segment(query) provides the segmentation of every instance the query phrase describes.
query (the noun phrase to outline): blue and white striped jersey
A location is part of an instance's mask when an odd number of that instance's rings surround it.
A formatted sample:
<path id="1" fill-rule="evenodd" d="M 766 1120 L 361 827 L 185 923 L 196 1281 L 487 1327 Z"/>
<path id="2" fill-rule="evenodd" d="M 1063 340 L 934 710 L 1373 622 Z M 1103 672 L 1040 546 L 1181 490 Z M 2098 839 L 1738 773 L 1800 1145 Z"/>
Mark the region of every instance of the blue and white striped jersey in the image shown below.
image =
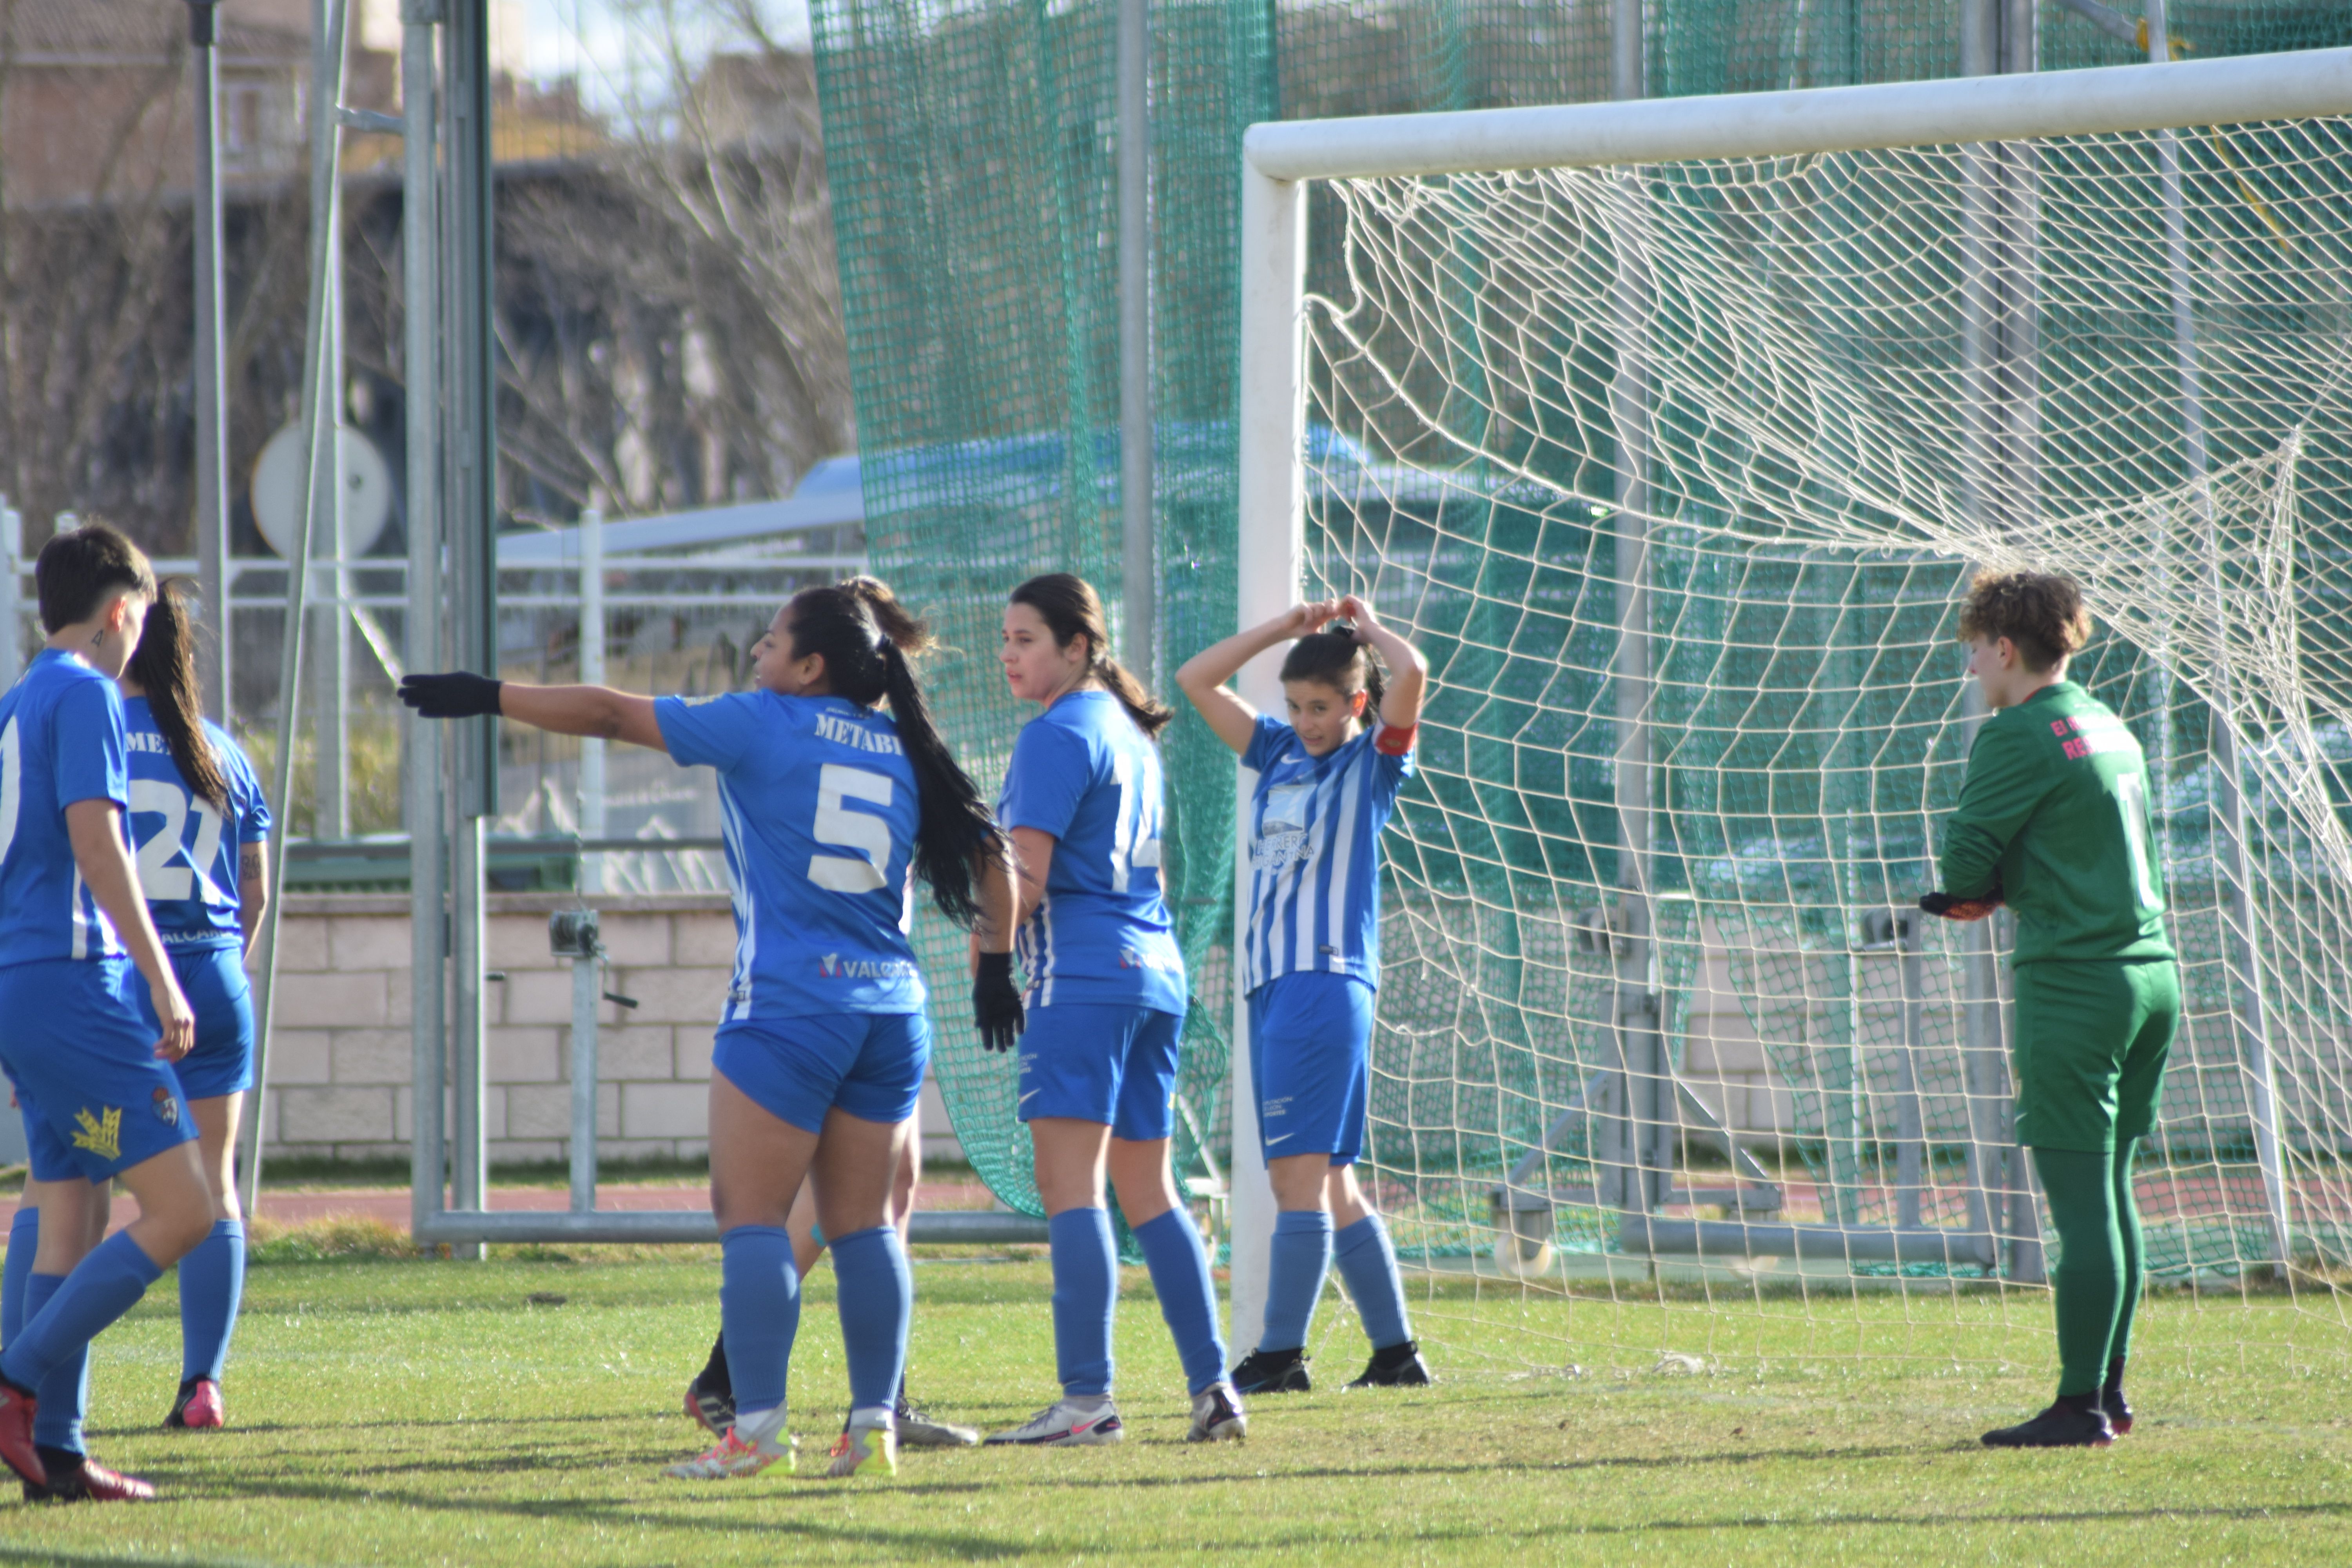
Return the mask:
<path id="1" fill-rule="evenodd" d="M 1380 886 L 1379 839 L 1403 783 L 1412 773 L 1412 732 L 1376 725 L 1320 758 L 1309 756 L 1290 725 L 1262 715 L 1241 762 L 1258 774 L 1249 810 L 1250 892 L 1242 976 L 1244 994 L 1289 973 L 1318 971 L 1350 975 L 1377 987 Z"/>
<path id="2" fill-rule="evenodd" d="M 124 701 L 131 772 L 130 825 L 142 893 L 161 939 L 168 949 L 242 947 L 240 847 L 268 840 L 272 819 L 249 759 L 225 731 L 207 721 L 202 727 L 228 790 L 228 818 L 188 788 L 143 696 Z"/>
<path id="3" fill-rule="evenodd" d="M 919 817 L 919 790 L 891 717 L 839 697 L 789 697 L 763 690 L 703 699 L 662 698 L 656 702 L 656 718 L 670 755 L 681 766 L 707 764 L 718 770 L 725 848 L 738 934 L 736 960 L 721 1022 L 845 1014 L 908 1014 L 924 1011 L 927 991 L 911 945 L 913 838 Z"/>
<path id="4" fill-rule="evenodd" d="M 1003 826 L 1049 833 L 1057 839 L 1043 900 L 1015 937 L 1034 1006 L 1062 1002 L 1128 1005 L 1180 1013 L 1189 1005 L 1186 973 L 1164 899 L 1160 858 L 1163 805 L 1162 773 L 1158 748 L 1109 691 L 1089 688 L 1065 694 L 1022 729 L 997 808 Z"/>
<path id="5" fill-rule="evenodd" d="M 128 813 L 131 797 L 123 701 L 114 681 L 69 653 L 52 648 L 38 653 L 23 677 L 0 700 L 0 966 L 47 960 L 97 960 L 123 954 L 118 935 L 80 875 L 68 836 L 65 808 L 82 800 L 109 799 Z"/>

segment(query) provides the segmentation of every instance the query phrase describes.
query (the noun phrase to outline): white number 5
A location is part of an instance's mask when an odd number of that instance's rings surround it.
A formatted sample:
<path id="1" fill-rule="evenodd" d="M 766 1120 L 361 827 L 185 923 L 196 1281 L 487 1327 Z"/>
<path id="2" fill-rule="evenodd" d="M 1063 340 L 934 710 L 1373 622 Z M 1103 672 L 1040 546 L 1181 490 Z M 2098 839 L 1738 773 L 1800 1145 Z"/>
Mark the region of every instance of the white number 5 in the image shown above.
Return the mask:
<path id="1" fill-rule="evenodd" d="M 849 809 L 845 802 L 854 799 L 887 807 L 892 799 L 892 780 L 885 775 L 840 764 L 824 764 L 820 773 L 818 799 L 812 836 L 822 844 L 849 847 L 861 852 L 856 857 L 813 855 L 807 875 L 814 885 L 834 891 L 856 894 L 885 889 L 893 845 L 888 825 L 877 815 Z"/>

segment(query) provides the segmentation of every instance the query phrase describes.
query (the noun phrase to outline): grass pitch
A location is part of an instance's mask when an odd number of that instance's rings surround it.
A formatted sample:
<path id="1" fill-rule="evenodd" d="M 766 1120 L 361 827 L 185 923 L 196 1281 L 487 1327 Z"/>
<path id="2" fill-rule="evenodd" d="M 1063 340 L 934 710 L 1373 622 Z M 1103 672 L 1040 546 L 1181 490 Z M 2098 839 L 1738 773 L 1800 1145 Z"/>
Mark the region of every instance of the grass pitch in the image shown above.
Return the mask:
<path id="1" fill-rule="evenodd" d="M 2135 1379 L 2140 1430 L 2106 1453 L 1990 1454 L 1974 1436 L 2047 1401 L 2046 1338 L 2015 1335 L 2032 1366 L 1934 1365 L 1939 1334 L 1982 1347 L 1950 1301 L 1933 1312 L 1889 1297 L 1816 1306 L 1815 1351 L 1670 1377 L 1631 1351 L 1595 1354 L 1584 1376 L 1528 1375 L 1438 1352 L 1439 1389 L 1259 1400 L 1245 1446 L 1186 1447 L 1180 1378 L 1143 1278 L 1129 1273 L 1118 1348 L 1129 1441 L 1120 1449 L 909 1454 L 896 1483 L 829 1483 L 818 1475 L 845 1395 L 829 1269 L 810 1280 L 793 1390 L 803 1472 L 702 1486 L 658 1479 L 657 1468 L 699 1447 L 678 1399 L 715 1327 L 716 1257 L 708 1251 L 560 1260 L 278 1262 L 253 1269 L 227 1391 L 231 1429 L 200 1436 L 157 1431 L 179 1369 L 176 1304 L 168 1281 L 99 1344 L 92 1399 L 94 1453 L 165 1489 L 152 1507 L 0 1508 L 0 1562 L 441 1563 L 582 1568 L 588 1564 L 933 1561 L 1549 1562 L 1702 1564 L 2345 1562 L 2352 1496 L 2352 1413 L 2342 1356 L 2307 1353 L 2331 1334 L 2283 1301 L 2197 1308 L 2176 1297 L 2151 1302 Z M 940 1412 L 986 1427 L 1022 1420 L 1053 1393 L 1048 1272 L 1041 1262 L 934 1260 L 919 1266 L 913 1385 Z M 1486 1313 L 1506 1334 L 1556 1305 L 1458 1299 L 1431 1305 L 1450 1340 Z M 1911 1358 L 1901 1364 L 1839 1356 L 1823 1342 L 1857 1328 L 1898 1337 Z M 1317 1366 L 1334 1385 L 1355 1371 L 1363 1350 L 1351 1324 L 1337 1329 Z M 1612 1343 L 1642 1343 L 1640 1315 L 1612 1310 Z M 1668 1340 L 1697 1321 L 1688 1311 L 1658 1320 Z M 2243 1347 L 2296 1339 L 2306 1353 Z"/>

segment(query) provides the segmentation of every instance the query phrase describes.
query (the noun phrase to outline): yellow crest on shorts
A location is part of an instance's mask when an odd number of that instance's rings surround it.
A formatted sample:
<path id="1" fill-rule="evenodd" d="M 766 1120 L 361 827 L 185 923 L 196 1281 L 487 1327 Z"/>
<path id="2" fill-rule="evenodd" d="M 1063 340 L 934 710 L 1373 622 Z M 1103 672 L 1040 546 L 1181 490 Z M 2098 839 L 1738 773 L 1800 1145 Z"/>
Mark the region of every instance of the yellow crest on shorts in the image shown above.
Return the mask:
<path id="1" fill-rule="evenodd" d="M 72 1134 L 71 1141 L 75 1147 L 91 1152 L 107 1161 L 120 1158 L 120 1135 L 122 1112 L 120 1108 L 104 1108 L 102 1116 L 95 1116 L 86 1108 L 77 1111 L 76 1120 L 80 1130 Z"/>

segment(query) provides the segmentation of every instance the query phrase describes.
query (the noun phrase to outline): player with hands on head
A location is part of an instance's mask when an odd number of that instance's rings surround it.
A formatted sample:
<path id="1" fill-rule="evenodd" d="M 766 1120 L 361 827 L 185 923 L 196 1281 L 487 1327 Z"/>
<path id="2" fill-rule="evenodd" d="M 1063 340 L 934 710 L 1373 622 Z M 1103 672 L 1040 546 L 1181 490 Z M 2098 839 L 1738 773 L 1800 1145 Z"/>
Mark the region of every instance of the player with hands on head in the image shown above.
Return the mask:
<path id="1" fill-rule="evenodd" d="M 712 1449 L 666 1472 L 688 1479 L 748 1476 L 793 1458 L 784 1402 L 801 1294 L 787 1216 L 808 1175 L 834 1258 L 853 1407 L 828 1474 L 896 1473 L 895 1404 L 903 1382 L 912 1280 L 891 1204 L 929 1056 L 926 989 L 910 939 L 913 877 L 926 882 L 940 912 L 1000 947 L 1010 926 L 1011 889 L 1003 835 L 935 728 L 909 658 L 929 644 L 927 630 L 877 581 L 863 577 L 796 594 L 753 647 L 755 689 L 702 699 L 644 698 L 594 686 L 538 687 L 462 673 L 406 678 L 401 698 L 428 718 L 496 714 L 554 732 L 622 740 L 716 769 L 739 946 L 714 1044 L 709 1123 L 713 1205 L 722 1239 L 721 1321 L 735 1421 Z"/>
<path id="2" fill-rule="evenodd" d="M 1175 1085 L 1189 991 L 1161 879 L 1162 768 L 1155 738 L 1173 715 L 1112 658 L 1103 608 L 1093 587 L 1072 574 L 1052 573 L 1022 583 L 1003 611 L 1000 658 L 1013 696 L 1044 708 L 1018 734 L 997 810 L 1014 844 L 1018 875 L 1019 952 L 1028 982 L 1024 1005 L 985 947 L 976 953 L 975 1005 L 990 1045 L 1019 1037 L 1018 1114 L 1032 1132 L 1037 1188 L 1048 1216 L 1060 1398 L 1022 1426 L 990 1436 L 989 1443 L 1075 1447 L 1121 1441 L 1125 1428 L 1112 1398 L 1112 1331 L 1118 1278 L 1105 1176 L 1142 1251 L 1192 1394 L 1191 1442 L 1242 1438 L 1247 1420 L 1227 1378 L 1208 1258 L 1170 1167 Z"/>
<path id="3" fill-rule="evenodd" d="M 1979 918 L 2004 901 L 2015 915 L 2016 1139 L 2032 1152 L 2061 1246 L 2053 1278 L 2061 1368 L 2055 1401 L 2033 1419 L 1982 1436 L 1991 1447 L 2103 1447 L 2132 1425 L 2122 1386 L 2136 1304 L 2144 1282 L 2142 1239 L 2131 1174 L 2137 1142 L 2152 1130 L 2180 1006 L 2179 975 L 2165 926 L 2166 891 L 2150 827 L 2150 780 L 2140 744 L 2126 723 L 2068 676 L 2068 660 L 2088 638 L 2091 618 L 2075 584 L 2062 576 L 2015 571 L 1978 575 L 1960 611 L 1959 636 L 1991 712 L 1974 739 L 1959 802 L 1944 826 L 1939 872 L 1948 918 Z"/>
<path id="4" fill-rule="evenodd" d="M 1433 1381 L 1412 1336 L 1391 1241 L 1355 1176 L 1368 1114 L 1370 1047 L 1379 973 L 1380 837 L 1412 764 L 1427 666 L 1416 648 L 1380 623 L 1368 599 L 1355 595 L 1303 605 L 1198 653 L 1177 671 L 1179 688 L 1257 779 L 1248 807 L 1248 896 L 1239 952 L 1260 1137 L 1278 1208 L 1261 1342 L 1233 1373 L 1243 1394 L 1305 1391 L 1311 1387 L 1306 1348 L 1312 1316 L 1335 1257 L 1371 1344 L 1370 1363 L 1350 1386 L 1419 1385 Z M 1226 685 L 1253 658 L 1289 643 L 1280 669 L 1288 721 L 1261 715 Z"/>
<path id="5" fill-rule="evenodd" d="M 149 912 L 125 831 L 136 800 L 120 679 L 136 649 L 158 586 L 145 555 L 114 529 L 95 521 L 54 536 L 40 551 L 35 572 L 46 644 L 0 708 L 0 1055 L 25 1122 L 40 1216 L 26 1268 L 13 1234 L 0 1309 L 0 1458 L 24 1480 L 27 1496 L 71 1501 L 152 1499 L 152 1487 L 89 1461 L 79 1429 L 90 1342 L 212 1231 L 214 1206 L 195 1151 L 196 1127 L 172 1067 L 194 1045 L 196 1021 Z M 101 1242 L 107 1184 L 119 1178 L 138 1200 L 140 1218 Z"/>

